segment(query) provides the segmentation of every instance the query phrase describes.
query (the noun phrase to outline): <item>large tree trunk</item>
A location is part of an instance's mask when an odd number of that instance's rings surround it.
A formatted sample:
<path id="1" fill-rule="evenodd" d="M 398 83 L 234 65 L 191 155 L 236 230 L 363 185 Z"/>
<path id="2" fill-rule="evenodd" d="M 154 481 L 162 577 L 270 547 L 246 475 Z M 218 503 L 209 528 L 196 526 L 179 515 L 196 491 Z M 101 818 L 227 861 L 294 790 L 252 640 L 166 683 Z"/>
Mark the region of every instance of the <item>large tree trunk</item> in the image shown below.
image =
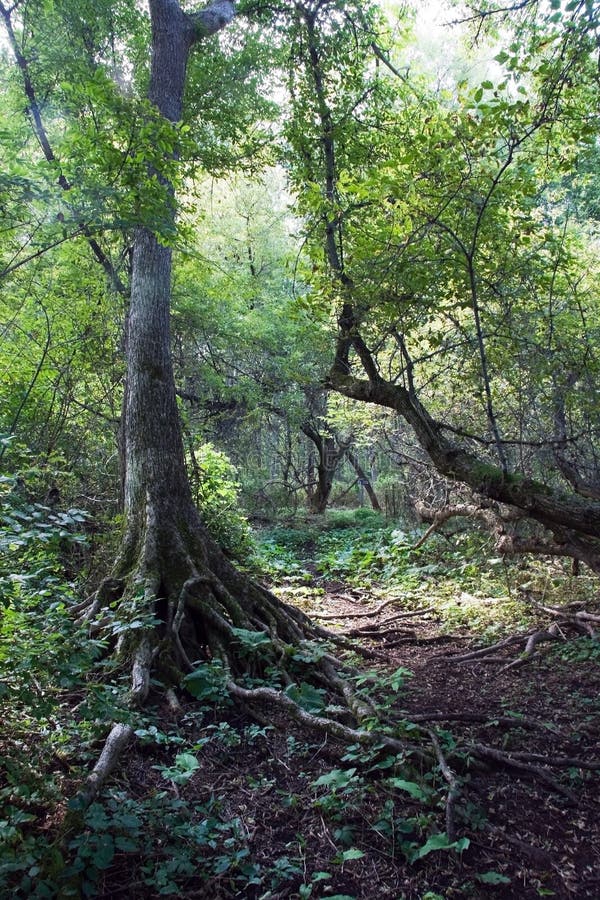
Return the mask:
<path id="1" fill-rule="evenodd" d="M 169 319 L 170 315 L 172 250 L 146 227 L 140 227 L 135 234 L 131 296 L 127 338 L 127 384 L 124 408 L 124 490 L 125 532 L 123 546 L 113 577 L 99 593 L 93 608 L 94 615 L 116 589 L 127 599 L 141 598 L 142 610 L 162 623 L 132 637 L 127 648 L 134 660 L 132 699 L 141 703 L 148 694 L 151 668 L 161 643 L 161 659 L 169 661 L 160 674 L 165 681 L 173 680 L 204 656 L 222 656 L 233 677 L 246 665 L 235 650 L 236 638 L 233 628 L 257 629 L 270 633 L 274 641 L 297 641 L 311 630 L 306 616 L 281 604 L 268 592 L 237 572 L 203 527 L 193 501 L 186 470 L 171 355 Z M 176 0 L 150 0 L 152 23 L 152 61 L 149 97 L 164 118 L 176 123 L 181 117 L 188 54 L 198 37 L 216 31 L 233 17 L 233 2 L 219 0 L 202 13 L 187 15 Z M 166 211 L 168 229 L 174 224 L 175 202 Z"/>
<path id="2" fill-rule="evenodd" d="M 131 297 L 127 339 L 127 381 L 124 408 L 124 493 L 125 529 L 122 550 L 111 577 L 102 584 L 84 616 L 100 628 L 105 605 L 118 602 L 121 621 L 146 619 L 148 625 L 123 631 L 116 647 L 132 668 L 130 703 L 143 704 L 150 690 L 151 673 L 173 703 L 177 702 L 173 689 L 182 686 L 183 676 L 210 659 L 220 659 L 228 691 L 246 706 L 267 700 L 309 726 L 330 729 L 350 740 L 372 741 L 371 735 L 302 711 L 283 691 L 268 689 L 247 690 L 236 682 L 240 675 L 279 671 L 281 689 L 297 681 L 311 681 L 328 688 L 333 701 L 345 703 L 355 720 L 375 714 L 371 705 L 356 699 L 337 671 L 336 661 L 327 654 L 313 662 L 303 661 L 293 648 L 304 640 L 332 636 L 312 624 L 303 612 L 287 605 L 245 575 L 237 571 L 204 528 L 194 504 L 186 472 L 182 435 L 177 406 L 169 333 L 172 250 L 147 228 L 140 226 L 135 235 Z M 216 0 L 203 13 L 185 14 L 176 0 L 151 0 L 153 50 L 149 96 L 162 115 L 173 123 L 181 117 L 186 65 L 190 49 L 198 38 L 222 28 L 234 14 L 231 0 Z M 133 730 L 115 724 L 81 798 L 83 803 L 89 803 L 109 775 Z M 175 202 L 166 211 L 170 231 L 175 215 Z"/>
<path id="3" fill-rule="evenodd" d="M 135 234 L 130 308 L 127 338 L 127 389 L 124 410 L 125 515 L 128 529 L 137 541 L 142 529 L 142 523 L 149 510 L 176 506 L 183 511 L 193 505 L 185 468 L 183 445 L 176 399 L 170 344 L 170 313 L 172 249 L 159 243 L 158 237 L 143 226 Z M 188 56 L 194 41 L 194 31 L 191 19 L 183 13 L 176 0 L 150 0 L 152 23 L 152 55 L 149 97 L 163 116 L 174 123 L 180 120 Z M 173 221 L 176 211 L 173 205 L 166 213 Z"/>

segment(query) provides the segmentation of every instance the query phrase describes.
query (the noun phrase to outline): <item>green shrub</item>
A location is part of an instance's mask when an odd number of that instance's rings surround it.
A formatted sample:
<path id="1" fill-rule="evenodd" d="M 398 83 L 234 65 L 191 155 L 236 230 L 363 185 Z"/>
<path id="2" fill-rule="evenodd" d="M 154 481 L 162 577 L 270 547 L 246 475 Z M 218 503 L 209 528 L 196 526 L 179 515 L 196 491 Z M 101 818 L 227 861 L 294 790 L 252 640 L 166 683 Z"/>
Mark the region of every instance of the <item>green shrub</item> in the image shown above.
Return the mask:
<path id="1" fill-rule="evenodd" d="M 195 449 L 190 464 L 190 475 L 193 493 L 208 531 L 226 552 L 237 558 L 241 559 L 249 554 L 252 549 L 251 532 L 246 516 L 240 512 L 240 494 L 241 486 L 237 478 L 237 470 L 225 453 L 218 450 L 210 443 L 206 443 Z"/>

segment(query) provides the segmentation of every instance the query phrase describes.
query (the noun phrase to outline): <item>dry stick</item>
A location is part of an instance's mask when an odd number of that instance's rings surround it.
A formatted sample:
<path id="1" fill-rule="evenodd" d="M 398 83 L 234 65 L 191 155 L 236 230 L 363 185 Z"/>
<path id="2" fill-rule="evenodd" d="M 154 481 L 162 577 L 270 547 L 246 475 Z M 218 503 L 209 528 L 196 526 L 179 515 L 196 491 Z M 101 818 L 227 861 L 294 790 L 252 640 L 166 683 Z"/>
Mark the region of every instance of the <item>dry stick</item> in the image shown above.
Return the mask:
<path id="1" fill-rule="evenodd" d="M 102 751 L 91 773 L 86 780 L 85 785 L 75 798 L 79 808 L 84 809 L 88 807 L 116 767 L 121 753 L 133 737 L 134 732 L 132 727 L 118 722 L 112 728 L 106 740 Z"/>
<path id="2" fill-rule="evenodd" d="M 450 662 L 463 662 L 485 657 L 494 651 L 524 640 L 530 635 L 528 634 L 522 634 L 520 635 L 514 635 L 508 638 L 502 640 L 491 646 L 468 652 L 464 654 L 452 656 L 441 655 L 434 658 L 444 660 Z"/>
<path id="3" fill-rule="evenodd" d="M 534 730 L 542 729 L 550 731 L 557 736 L 564 737 L 564 733 L 552 724 L 544 722 L 535 718 L 523 716 L 515 717 L 473 713 L 453 713 L 434 712 L 414 715 L 406 713 L 411 722 L 456 721 L 470 723 L 483 723 L 487 725 L 498 724 Z"/>
<path id="4" fill-rule="evenodd" d="M 441 772 L 449 786 L 445 808 L 446 832 L 449 841 L 452 842 L 456 839 L 456 830 L 454 820 L 454 807 L 459 795 L 460 790 L 458 781 L 454 773 L 448 764 L 444 756 L 436 734 L 431 729 L 426 729 L 436 754 Z"/>
<path id="5" fill-rule="evenodd" d="M 578 802 L 577 798 L 571 791 L 564 787 L 554 779 L 543 769 L 538 766 L 533 765 L 523 762 L 512 755 L 507 754 L 493 748 L 477 743 L 469 746 L 470 751 L 477 756 L 494 760 L 503 765 L 533 776 L 547 785 L 556 792 L 563 795 L 572 802 L 576 804 Z"/>

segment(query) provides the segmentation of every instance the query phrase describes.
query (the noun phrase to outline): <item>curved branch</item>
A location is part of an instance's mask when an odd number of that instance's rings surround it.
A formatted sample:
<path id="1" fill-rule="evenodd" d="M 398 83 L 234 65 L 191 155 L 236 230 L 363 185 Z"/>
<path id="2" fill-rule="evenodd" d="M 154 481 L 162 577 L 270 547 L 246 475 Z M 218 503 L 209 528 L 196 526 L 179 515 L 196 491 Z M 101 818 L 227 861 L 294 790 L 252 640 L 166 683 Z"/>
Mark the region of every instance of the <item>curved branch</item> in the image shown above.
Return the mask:
<path id="1" fill-rule="evenodd" d="M 360 379 L 340 371 L 334 366 L 330 373 L 330 386 L 349 398 L 393 409 L 411 425 L 419 442 L 439 472 L 452 480 L 465 483 L 478 493 L 490 499 L 516 507 L 526 515 L 552 530 L 565 530 L 572 543 L 579 546 L 577 551 L 595 571 L 600 571 L 600 546 L 596 543 L 600 530 L 600 501 L 584 502 L 580 497 L 567 495 L 531 478 L 505 472 L 445 437 L 440 426 L 416 397 L 412 397 L 405 388 L 379 379 L 373 380 Z M 564 544 L 568 550 L 568 543 L 563 533 L 558 545 Z"/>

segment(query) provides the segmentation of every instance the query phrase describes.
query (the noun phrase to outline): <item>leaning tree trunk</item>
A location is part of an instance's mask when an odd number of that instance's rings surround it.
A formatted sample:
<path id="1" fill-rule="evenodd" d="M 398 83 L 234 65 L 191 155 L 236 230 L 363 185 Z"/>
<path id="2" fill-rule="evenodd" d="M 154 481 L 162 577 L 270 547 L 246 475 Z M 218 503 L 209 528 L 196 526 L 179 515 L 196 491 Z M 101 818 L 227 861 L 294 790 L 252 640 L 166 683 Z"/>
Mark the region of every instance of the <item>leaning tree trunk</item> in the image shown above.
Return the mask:
<path id="1" fill-rule="evenodd" d="M 382 508 L 374 489 L 371 480 L 361 465 L 357 455 L 348 448 L 346 451 L 346 457 L 350 463 L 356 474 L 359 482 L 365 489 L 371 503 L 373 510 L 381 512 Z"/>

